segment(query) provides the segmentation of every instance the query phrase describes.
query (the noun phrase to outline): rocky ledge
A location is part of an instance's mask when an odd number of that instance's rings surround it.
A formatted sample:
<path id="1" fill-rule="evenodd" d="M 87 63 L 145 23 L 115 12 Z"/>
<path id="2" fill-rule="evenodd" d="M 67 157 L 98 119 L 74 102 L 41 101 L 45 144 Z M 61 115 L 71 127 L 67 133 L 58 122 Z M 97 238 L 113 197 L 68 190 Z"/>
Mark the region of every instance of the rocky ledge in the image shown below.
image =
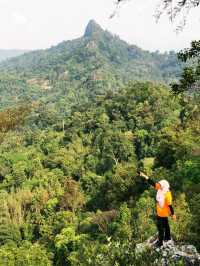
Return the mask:
<path id="1" fill-rule="evenodd" d="M 173 241 L 167 242 L 161 247 L 156 247 L 155 242 L 156 244 L 156 238 L 155 236 L 150 238 L 146 241 L 137 245 L 136 248 L 136 254 L 140 254 L 150 249 L 152 250 L 153 249 L 158 256 L 155 260 L 155 265 L 164 266 L 178 265 L 191 266 L 200 266 L 200 255 L 197 251 L 196 247 L 192 245 L 188 245 L 184 244 L 176 243 Z"/>

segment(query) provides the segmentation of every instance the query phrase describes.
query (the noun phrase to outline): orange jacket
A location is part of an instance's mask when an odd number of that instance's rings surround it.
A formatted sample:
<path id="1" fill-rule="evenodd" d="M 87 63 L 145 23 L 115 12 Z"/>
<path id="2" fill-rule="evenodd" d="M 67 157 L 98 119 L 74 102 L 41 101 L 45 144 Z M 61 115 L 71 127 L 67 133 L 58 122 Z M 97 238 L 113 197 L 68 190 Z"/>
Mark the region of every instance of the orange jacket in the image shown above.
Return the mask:
<path id="1" fill-rule="evenodd" d="M 165 198 L 164 207 L 162 208 L 157 202 L 156 207 L 157 215 L 160 217 L 167 217 L 171 215 L 171 211 L 170 210 L 169 205 L 172 205 L 172 195 L 170 191 L 168 191 L 167 193 L 166 191 Z M 155 188 L 156 190 L 160 189 L 160 184 L 158 183 L 155 184 Z"/>

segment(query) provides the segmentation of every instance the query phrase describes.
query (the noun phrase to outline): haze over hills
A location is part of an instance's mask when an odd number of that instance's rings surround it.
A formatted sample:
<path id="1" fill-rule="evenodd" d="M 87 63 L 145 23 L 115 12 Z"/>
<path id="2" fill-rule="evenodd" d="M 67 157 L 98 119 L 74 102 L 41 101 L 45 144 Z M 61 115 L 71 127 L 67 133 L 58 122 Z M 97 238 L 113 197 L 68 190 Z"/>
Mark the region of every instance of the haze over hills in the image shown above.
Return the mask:
<path id="1" fill-rule="evenodd" d="M 7 59 L 14 57 L 19 56 L 29 51 L 27 50 L 20 50 L 14 49 L 15 50 L 11 49 L 13 50 L 8 49 L 10 50 L 4 49 L 0 49 L 0 62 Z"/>
<path id="2" fill-rule="evenodd" d="M 31 52 L 10 60 L 1 65 L 1 70 L 3 66 L 8 71 L 10 70 L 19 73 L 24 72 L 31 75 L 39 75 L 43 76 L 53 71 L 58 75 L 68 71 L 69 77 L 78 79 L 78 77 L 73 73 L 75 68 L 79 76 L 88 70 L 92 70 L 94 75 L 95 70 L 103 75 L 107 69 L 119 76 L 128 79 L 146 79 L 164 81 L 176 78 L 180 69 L 178 62 L 176 58 L 176 54 L 172 52 L 163 54 L 157 53 L 159 52 L 152 53 L 145 51 L 134 45 L 130 45 L 108 32 L 103 30 L 93 19 L 87 25 L 84 36 L 78 39 L 70 41 L 65 41 L 49 49 Z"/>
<path id="3" fill-rule="evenodd" d="M 87 26 L 84 35 L 80 38 L 69 41 L 65 41 L 49 49 L 30 52 L 3 62 L 0 65 L 1 77 L 0 90 L 4 94 L 2 102 L 10 105 L 13 101 L 12 98 L 16 102 L 23 99 L 36 100 L 41 99 L 41 95 L 46 95 L 42 97 L 45 102 L 48 97 L 48 102 L 55 102 L 66 96 L 67 93 L 80 93 L 93 95 L 100 94 L 107 90 L 115 90 L 130 80 L 150 80 L 167 83 L 177 79 L 182 68 L 177 59 L 176 53 L 172 52 L 161 54 L 158 51 L 153 53 L 145 51 L 134 45 L 130 45 L 116 36 L 107 31 L 104 31 L 94 20 L 90 20 Z M 4 78 L 6 72 L 6 79 Z"/>

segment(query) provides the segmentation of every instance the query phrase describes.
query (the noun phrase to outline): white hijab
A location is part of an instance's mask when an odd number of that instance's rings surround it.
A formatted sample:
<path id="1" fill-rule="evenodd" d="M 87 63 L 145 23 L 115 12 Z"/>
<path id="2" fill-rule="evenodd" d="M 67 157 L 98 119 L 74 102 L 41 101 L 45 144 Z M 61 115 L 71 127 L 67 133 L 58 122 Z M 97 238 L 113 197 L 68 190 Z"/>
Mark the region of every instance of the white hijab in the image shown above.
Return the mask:
<path id="1" fill-rule="evenodd" d="M 170 186 L 167 180 L 162 180 L 158 183 L 161 185 L 161 189 L 158 189 L 156 197 L 156 199 L 162 209 L 164 207 L 165 199 L 165 194 L 169 191 L 170 187 Z"/>

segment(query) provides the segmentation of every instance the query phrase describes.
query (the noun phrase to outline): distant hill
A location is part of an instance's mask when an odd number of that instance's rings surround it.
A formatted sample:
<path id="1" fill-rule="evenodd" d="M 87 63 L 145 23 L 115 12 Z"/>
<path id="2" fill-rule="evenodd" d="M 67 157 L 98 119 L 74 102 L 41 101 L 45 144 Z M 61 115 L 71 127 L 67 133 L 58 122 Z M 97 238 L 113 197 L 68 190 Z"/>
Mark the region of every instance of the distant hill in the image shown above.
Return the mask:
<path id="1" fill-rule="evenodd" d="M 178 78 L 182 68 L 177 59 L 176 52 L 171 52 L 162 54 L 158 52 L 153 52 L 145 51 L 134 45 L 130 45 L 116 36 L 107 31 L 103 30 L 93 19 L 88 24 L 82 37 L 71 41 L 65 41 L 49 49 L 30 52 L 0 63 L 0 84 L 1 98 L 1 106 L 6 102 L 11 104 L 14 98 L 16 103 L 18 100 L 27 99 L 36 101 L 41 100 L 41 94 L 43 102 L 54 103 L 63 102 L 70 93 L 70 104 L 74 102 L 74 98 L 78 101 L 83 99 L 86 93 L 86 98 L 102 93 L 107 90 L 115 90 L 131 80 L 156 81 L 164 83 L 168 83 Z M 13 74 L 17 82 L 17 86 L 13 79 Z M 3 79 L 6 73 L 6 81 Z M 5 92 L 5 88 L 8 88 Z"/>
<path id="2" fill-rule="evenodd" d="M 0 62 L 13 57 L 19 56 L 29 51 L 27 50 L 14 50 L 0 49 Z"/>
<path id="3" fill-rule="evenodd" d="M 134 79 L 145 80 L 156 80 L 166 82 L 170 80 L 176 79 L 180 72 L 181 68 L 177 59 L 176 53 L 172 52 L 162 54 L 158 52 L 152 52 L 145 51 L 134 45 L 130 45 L 116 36 L 102 29 L 95 21 L 91 20 L 87 25 L 84 36 L 78 39 L 70 41 L 65 41 L 49 49 L 31 52 L 10 60 L 0 65 L 0 69 L 5 69 L 8 71 L 14 71 L 18 73 L 25 73 L 31 76 L 33 75 L 46 76 L 52 79 L 55 75 L 57 78 L 67 73 L 68 79 L 75 80 L 87 79 L 91 77 L 99 80 L 104 77 L 112 75 L 114 79 L 130 80 Z"/>

